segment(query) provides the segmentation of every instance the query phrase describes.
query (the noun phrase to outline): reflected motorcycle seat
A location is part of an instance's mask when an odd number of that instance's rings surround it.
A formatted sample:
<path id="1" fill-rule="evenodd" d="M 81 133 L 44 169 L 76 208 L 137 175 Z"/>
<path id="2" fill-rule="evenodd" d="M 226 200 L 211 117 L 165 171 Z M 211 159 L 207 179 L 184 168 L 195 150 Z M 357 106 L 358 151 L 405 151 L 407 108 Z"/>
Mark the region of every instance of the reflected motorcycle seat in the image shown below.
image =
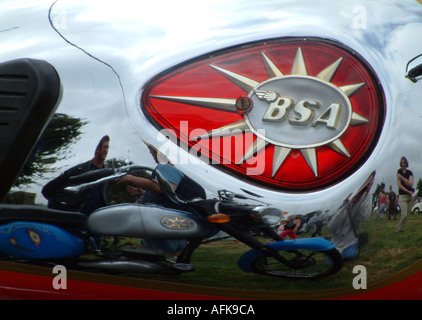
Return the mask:
<path id="1" fill-rule="evenodd" d="M 64 227 L 79 228 L 86 228 L 87 216 L 81 213 L 56 210 L 40 206 L 30 205 L 16 205 L 2 204 L 0 207 L 0 224 L 3 224 L 15 221 L 27 221 L 50 224 Z"/>

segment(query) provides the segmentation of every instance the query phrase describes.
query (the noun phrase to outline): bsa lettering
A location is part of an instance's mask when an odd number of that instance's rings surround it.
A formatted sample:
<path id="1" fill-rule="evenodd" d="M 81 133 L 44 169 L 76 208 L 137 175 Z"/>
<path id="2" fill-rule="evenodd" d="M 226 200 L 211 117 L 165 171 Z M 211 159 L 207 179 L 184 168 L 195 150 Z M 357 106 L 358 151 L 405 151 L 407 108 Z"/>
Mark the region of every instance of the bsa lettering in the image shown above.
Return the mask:
<path id="1" fill-rule="evenodd" d="M 331 103 L 319 116 L 315 117 L 315 109 L 320 109 L 320 102 L 313 100 L 301 100 L 296 104 L 293 99 L 282 97 L 277 97 L 274 101 L 270 103 L 262 118 L 263 121 L 272 122 L 277 122 L 281 123 L 287 119 L 290 124 L 294 125 L 305 126 L 309 124 L 313 127 L 315 127 L 321 124 L 325 125 L 330 129 L 336 129 L 340 115 L 341 108 L 341 104 L 335 103 Z M 295 117 L 289 117 L 291 109 L 295 112 Z"/>
<path id="2" fill-rule="evenodd" d="M 331 103 L 333 104 L 330 104 L 312 124 L 312 126 L 316 126 L 320 124 L 325 124 L 328 128 L 332 129 L 336 129 L 337 128 L 338 120 L 340 115 L 341 105 L 336 103 Z"/>
<path id="3" fill-rule="evenodd" d="M 292 99 L 278 97 L 274 102 L 270 103 L 263 117 L 263 121 L 274 122 L 283 122 L 288 116 L 290 111 L 294 105 L 294 103 Z"/>

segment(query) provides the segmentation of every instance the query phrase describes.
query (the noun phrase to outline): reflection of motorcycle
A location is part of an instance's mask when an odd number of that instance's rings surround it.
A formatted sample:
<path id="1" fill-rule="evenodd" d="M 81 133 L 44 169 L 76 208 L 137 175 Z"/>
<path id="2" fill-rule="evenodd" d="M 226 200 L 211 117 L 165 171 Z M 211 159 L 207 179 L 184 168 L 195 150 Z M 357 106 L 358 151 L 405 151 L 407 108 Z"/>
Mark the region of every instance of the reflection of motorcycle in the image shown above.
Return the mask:
<path id="1" fill-rule="evenodd" d="M 415 83 L 419 80 L 422 75 L 422 54 L 420 54 L 409 61 L 406 66 L 406 78 Z M 414 65 L 410 70 L 409 69 L 410 65 Z"/>
<path id="2" fill-rule="evenodd" d="M 155 173 L 157 182 L 163 191 L 171 200 L 189 208 L 189 212 L 161 207 L 154 205 L 122 204 L 105 207 L 93 212 L 87 220 L 84 214 L 54 210 L 41 207 L 4 205 L 0 206 L 0 252 L 4 256 L 35 261 L 45 261 L 62 264 L 79 269 L 128 274 L 145 273 L 161 273 L 190 271 L 194 268 L 189 262 L 194 251 L 201 243 L 222 239 L 214 236 L 221 231 L 253 248 L 239 257 L 238 264 L 243 271 L 283 277 L 302 278 L 314 278 L 332 275 L 342 268 L 342 258 L 333 243 L 321 238 L 284 240 L 275 232 L 274 227 L 280 220 L 283 214 L 280 210 L 264 205 L 239 204 L 235 199 L 253 199 L 226 191 L 220 191 L 218 198 L 185 200 L 180 197 L 157 169 Z M 116 239 L 127 238 L 188 239 L 187 246 L 177 258 L 177 262 L 169 262 L 162 251 L 135 247 L 110 247 L 106 250 L 96 250 L 98 256 L 86 255 L 88 248 L 95 248 L 95 243 L 89 234 L 97 234 Z M 129 165 L 115 170 L 101 169 L 72 178 L 73 182 L 79 184 L 65 188 L 71 192 L 77 192 L 103 181 L 120 177 L 130 172 L 152 171 L 152 169 L 135 165 Z M 261 242 L 257 239 L 268 239 Z"/>

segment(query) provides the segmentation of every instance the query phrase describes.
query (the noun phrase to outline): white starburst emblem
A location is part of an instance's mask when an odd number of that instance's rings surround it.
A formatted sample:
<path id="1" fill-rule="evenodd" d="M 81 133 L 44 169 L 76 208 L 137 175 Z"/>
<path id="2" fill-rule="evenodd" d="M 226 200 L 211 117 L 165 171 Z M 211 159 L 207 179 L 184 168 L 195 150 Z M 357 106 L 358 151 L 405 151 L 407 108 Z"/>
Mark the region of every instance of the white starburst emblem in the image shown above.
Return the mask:
<path id="1" fill-rule="evenodd" d="M 364 87 L 366 83 L 352 83 L 338 87 L 330 82 L 334 75 L 341 65 L 343 58 L 333 61 L 325 67 L 315 76 L 310 76 L 307 71 L 306 62 L 303 56 L 301 47 L 298 48 L 289 74 L 284 74 L 263 50 L 261 54 L 269 79 L 260 82 L 237 73 L 212 64 L 208 66 L 224 76 L 231 82 L 241 88 L 248 93 L 248 98 L 251 104 L 248 110 L 240 110 L 237 98 L 230 99 L 222 98 L 156 95 L 149 97 L 230 112 L 235 112 L 243 114 L 243 119 L 194 137 L 190 137 L 191 141 L 234 135 L 233 132 L 252 132 L 256 137 L 253 143 L 237 161 L 239 165 L 271 145 L 275 146 L 272 164 L 272 176 L 274 177 L 292 150 L 299 150 L 315 176 L 318 177 L 317 147 L 325 146 L 346 158 L 350 157 L 349 152 L 340 139 L 350 126 L 355 126 L 368 123 L 368 119 L 355 112 L 349 98 L 359 90 Z"/>

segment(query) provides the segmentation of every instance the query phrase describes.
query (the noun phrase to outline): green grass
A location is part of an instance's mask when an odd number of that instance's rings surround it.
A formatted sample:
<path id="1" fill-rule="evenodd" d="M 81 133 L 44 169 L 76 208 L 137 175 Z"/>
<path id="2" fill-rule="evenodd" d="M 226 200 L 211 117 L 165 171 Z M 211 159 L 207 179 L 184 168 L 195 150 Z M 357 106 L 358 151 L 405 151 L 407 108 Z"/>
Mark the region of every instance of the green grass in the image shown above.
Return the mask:
<path id="1" fill-rule="evenodd" d="M 395 228 L 398 221 L 387 221 L 389 220 L 378 221 L 371 217 L 368 222 L 364 225 L 363 230 L 368 232 L 370 236 L 370 241 L 366 247 L 364 247 L 358 260 L 360 264 L 364 265 L 368 271 L 368 281 L 381 279 L 397 272 L 413 264 L 422 259 L 422 215 L 416 216 L 411 214 L 408 219 L 405 232 L 395 234 Z"/>
<path id="2" fill-rule="evenodd" d="M 265 291 L 287 291 L 291 292 L 308 291 L 317 291 L 344 288 L 351 288 L 353 279 L 356 275 L 352 270 L 357 264 L 366 267 L 368 284 L 385 279 L 410 266 L 422 259 L 422 215 L 418 216 L 410 215 L 404 232 L 396 234 L 394 229 L 398 221 L 388 220 L 377 221 L 372 215 L 364 224 L 361 231 L 366 231 L 369 235 L 369 242 L 361 251 L 359 257 L 352 261 L 346 261 L 343 268 L 336 274 L 326 278 L 313 280 L 299 279 L 287 279 L 242 272 L 237 266 L 237 258 L 249 248 L 242 244 L 232 240 L 224 240 L 200 246 L 191 258 L 196 271 L 177 275 L 142 275 L 141 278 L 180 284 L 229 289 L 239 289 Z"/>

